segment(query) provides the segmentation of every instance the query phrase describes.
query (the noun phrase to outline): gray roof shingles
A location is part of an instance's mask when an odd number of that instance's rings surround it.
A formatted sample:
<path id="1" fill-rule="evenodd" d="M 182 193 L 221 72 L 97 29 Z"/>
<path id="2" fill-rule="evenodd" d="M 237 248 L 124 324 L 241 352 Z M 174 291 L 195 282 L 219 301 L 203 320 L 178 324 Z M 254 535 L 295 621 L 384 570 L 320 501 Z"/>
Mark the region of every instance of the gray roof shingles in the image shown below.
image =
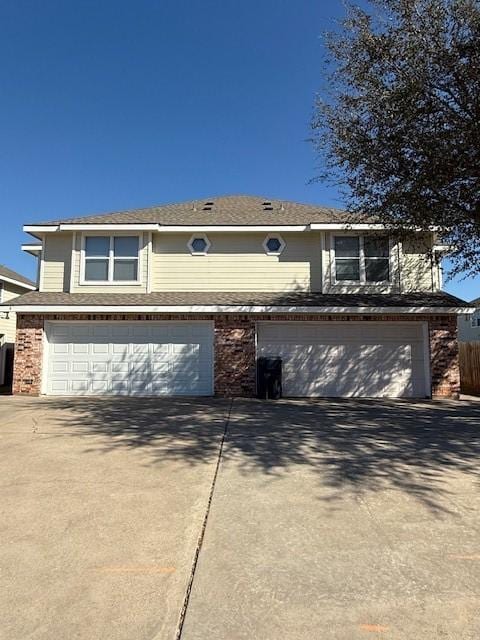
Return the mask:
<path id="1" fill-rule="evenodd" d="M 31 286 L 36 286 L 34 282 L 20 274 L 8 268 L 3 265 L 0 265 L 0 281 L 2 278 L 2 276 L 19 282 Z"/>
<path id="2" fill-rule="evenodd" d="M 345 212 L 334 208 L 273 199 L 261 196 L 237 195 L 229 195 L 138 209 L 34 223 L 40 225 L 77 224 L 144 224 L 151 223 L 164 225 L 306 225 L 313 222 L 320 223 L 343 223 L 352 222 L 351 216 Z M 206 203 L 213 203 L 210 208 Z"/>
<path id="3" fill-rule="evenodd" d="M 12 305 L 59 305 L 73 309 L 77 306 L 123 306 L 146 306 L 150 305 L 167 306 L 212 305 L 249 306 L 278 306 L 293 307 L 297 306 L 328 307 L 433 307 L 437 308 L 458 307 L 468 307 L 466 302 L 445 292 L 397 294 L 377 294 L 373 293 L 357 294 L 329 294 L 302 292 L 286 293 L 244 292 L 154 292 L 147 294 L 109 293 L 65 293 L 32 291 L 21 296 L 8 303 Z"/>

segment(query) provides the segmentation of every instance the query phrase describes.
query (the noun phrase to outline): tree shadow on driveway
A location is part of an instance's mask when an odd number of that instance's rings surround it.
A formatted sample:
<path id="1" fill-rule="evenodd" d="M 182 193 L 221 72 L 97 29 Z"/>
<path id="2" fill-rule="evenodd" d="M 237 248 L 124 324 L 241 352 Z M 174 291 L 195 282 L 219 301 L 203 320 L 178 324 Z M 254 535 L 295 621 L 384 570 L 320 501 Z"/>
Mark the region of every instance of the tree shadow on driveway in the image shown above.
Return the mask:
<path id="1" fill-rule="evenodd" d="M 287 400 L 272 402 L 239 399 L 232 403 L 225 452 L 226 460 L 235 460 L 243 473 L 259 472 L 268 475 L 299 471 L 310 471 L 317 474 L 322 485 L 331 490 L 331 499 L 346 491 L 358 493 L 392 489 L 410 494 L 433 510 L 447 510 L 446 504 L 452 480 L 459 479 L 475 492 L 480 478 L 480 403 L 461 401 L 444 402 L 388 400 Z M 103 437 L 89 448 L 106 452 L 119 448 L 141 448 L 150 453 L 152 462 L 175 459 L 194 464 L 211 461 L 217 454 L 230 402 L 215 399 L 91 398 L 45 399 L 48 408 L 59 410 L 60 430 Z"/>

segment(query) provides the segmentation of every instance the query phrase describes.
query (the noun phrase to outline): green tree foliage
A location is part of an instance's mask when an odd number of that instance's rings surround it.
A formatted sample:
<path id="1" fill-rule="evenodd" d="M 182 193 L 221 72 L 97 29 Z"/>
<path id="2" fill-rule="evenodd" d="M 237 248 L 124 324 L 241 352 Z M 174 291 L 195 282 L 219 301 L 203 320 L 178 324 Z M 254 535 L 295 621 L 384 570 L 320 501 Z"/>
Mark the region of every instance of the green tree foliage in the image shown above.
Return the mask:
<path id="1" fill-rule="evenodd" d="M 473 0 L 372 0 L 367 11 L 357 7 L 349 8 L 339 30 L 326 36 L 326 47 L 328 52 L 326 89 L 317 99 L 313 124 L 313 141 L 326 170 L 317 179 L 333 178 L 343 189 L 353 218 L 375 218 L 400 234 L 405 227 L 427 230 L 433 226 L 442 228 L 442 240 L 453 247 L 451 255 L 455 273 L 480 273 L 480 1 Z"/>

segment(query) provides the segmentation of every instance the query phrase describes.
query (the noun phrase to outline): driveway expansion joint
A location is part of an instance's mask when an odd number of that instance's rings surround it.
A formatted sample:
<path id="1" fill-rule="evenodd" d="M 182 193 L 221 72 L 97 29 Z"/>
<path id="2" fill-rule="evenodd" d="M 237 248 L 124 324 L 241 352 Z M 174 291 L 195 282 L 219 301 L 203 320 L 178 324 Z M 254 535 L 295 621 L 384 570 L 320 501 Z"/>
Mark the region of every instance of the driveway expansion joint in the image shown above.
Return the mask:
<path id="1" fill-rule="evenodd" d="M 206 508 L 197 543 L 194 555 L 189 578 L 175 636 L 175 640 L 181 640 L 184 623 L 188 607 L 198 562 L 204 539 L 210 511 L 212 503 L 224 447 L 226 440 L 233 404 L 233 399 L 231 399 L 226 413 L 223 432 L 219 447 L 217 459 L 208 497 Z"/>

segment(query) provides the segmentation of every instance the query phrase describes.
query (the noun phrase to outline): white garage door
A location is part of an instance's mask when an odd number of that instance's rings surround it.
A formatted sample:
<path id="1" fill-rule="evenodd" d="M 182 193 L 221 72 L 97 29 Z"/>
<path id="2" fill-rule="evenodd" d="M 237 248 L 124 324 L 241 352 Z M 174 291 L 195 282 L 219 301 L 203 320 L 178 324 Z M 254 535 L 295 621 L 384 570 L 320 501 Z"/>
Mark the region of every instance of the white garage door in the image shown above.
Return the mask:
<path id="1" fill-rule="evenodd" d="M 424 397 L 430 394 L 427 380 L 428 365 L 426 361 L 422 323 L 358 322 L 300 323 L 261 323 L 258 328 L 258 355 L 283 358 L 283 395 L 294 397 Z"/>
<path id="2" fill-rule="evenodd" d="M 113 323 L 93 322 L 50 322 L 46 327 L 48 345 L 44 391 L 48 395 L 207 395 L 213 394 L 213 329 L 210 323 L 199 322 L 185 323 L 163 322 L 117 322 Z"/>

